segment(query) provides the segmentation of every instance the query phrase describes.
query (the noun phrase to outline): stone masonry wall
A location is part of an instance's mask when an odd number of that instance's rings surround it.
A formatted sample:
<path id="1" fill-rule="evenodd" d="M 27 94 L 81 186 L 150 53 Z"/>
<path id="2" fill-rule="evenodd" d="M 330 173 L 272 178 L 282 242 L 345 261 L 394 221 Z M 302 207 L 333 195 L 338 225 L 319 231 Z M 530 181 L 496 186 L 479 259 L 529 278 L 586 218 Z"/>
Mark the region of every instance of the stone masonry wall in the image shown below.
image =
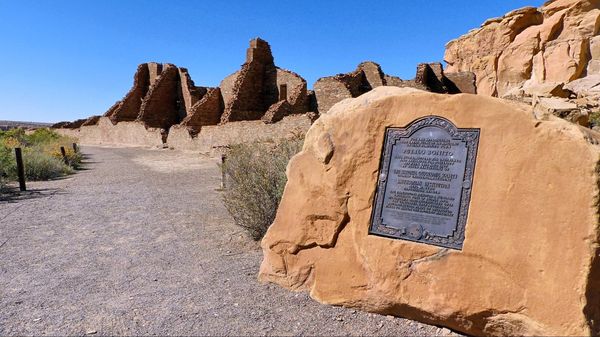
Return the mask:
<path id="1" fill-rule="evenodd" d="M 121 121 L 132 121 L 137 119 L 142 101 L 146 95 L 150 86 L 150 74 L 148 64 L 144 62 L 144 64 L 139 65 L 134 77 L 134 82 L 133 86 L 123 99 L 123 100 L 117 103 L 104 115 L 110 118 L 114 125 L 115 124 Z"/>
<path id="2" fill-rule="evenodd" d="M 221 90 L 218 88 L 209 88 L 207 92 L 201 100 L 194 104 L 187 115 L 180 124 L 182 127 L 186 127 L 192 136 L 198 134 L 203 126 L 216 125 L 220 122 L 221 115 L 223 111 L 224 107 L 223 99 L 221 95 Z"/>
<path id="3" fill-rule="evenodd" d="M 179 113 L 182 102 L 173 98 L 178 98 L 179 88 L 179 75 L 177 67 L 171 64 L 167 64 L 153 86 L 149 90 L 148 95 L 144 99 L 141 105 L 139 116 L 136 120 L 144 122 L 149 127 L 168 129 L 171 125 L 179 123 L 180 119 Z"/>

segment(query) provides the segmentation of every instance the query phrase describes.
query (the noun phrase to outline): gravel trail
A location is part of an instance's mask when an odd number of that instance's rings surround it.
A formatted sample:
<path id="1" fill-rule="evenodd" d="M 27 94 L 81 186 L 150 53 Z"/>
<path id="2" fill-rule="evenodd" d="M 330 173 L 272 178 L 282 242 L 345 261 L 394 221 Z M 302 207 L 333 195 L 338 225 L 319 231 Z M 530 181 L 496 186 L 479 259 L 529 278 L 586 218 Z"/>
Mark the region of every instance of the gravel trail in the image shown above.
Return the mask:
<path id="1" fill-rule="evenodd" d="M 323 305 L 311 300 L 306 294 L 289 292 L 276 286 L 259 283 L 256 277 L 262 255 L 257 243 L 250 240 L 241 229 L 235 226 L 221 201 L 219 170 L 214 160 L 192 154 L 166 150 L 84 147 L 82 151 L 88 155 L 87 169 L 65 179 L 28 184 L 30 191 L 17 197 L 0 199 L 0 335 L 353 335 L 453 335 L 449 330 L 398 318 L 383 316 Z"/>

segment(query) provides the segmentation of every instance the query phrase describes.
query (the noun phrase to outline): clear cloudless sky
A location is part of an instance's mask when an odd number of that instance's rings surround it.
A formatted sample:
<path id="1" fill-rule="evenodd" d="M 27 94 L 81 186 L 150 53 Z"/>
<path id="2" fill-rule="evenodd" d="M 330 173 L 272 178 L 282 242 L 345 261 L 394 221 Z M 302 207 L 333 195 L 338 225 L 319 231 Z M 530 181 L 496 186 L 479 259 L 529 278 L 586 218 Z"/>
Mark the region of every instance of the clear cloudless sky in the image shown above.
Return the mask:
<path id="1" fill-rule="evenodd" d="M 256 1 L 150 0 L 0 0 L 0 120 L 52 122 L 75 119 L 104 113 L 114 102 L 121 99 L 132 85 L 132 78 L 138 64 L 151 61 L 172 63 L 188 69 L 196 85 L 217 86 L 224 77 L 237 70 L 244 61 L 249 40 L 258 36 L 270 42 L 277 66 L 295 71 L 307 80 L 309 87 L 320 77 L 352 71 L 360 61 L 371 60 L 379 63 L 385 72 L 406 79 L 413 79 L 417 63 L 443 61 L 444 44 L 478 26 L 488 18 L 501 16 L 511 10 L 526 6 L 541 6 L 544 0 L 388 0 L 384 1 L 326 0 L 287 1 L 281 0 Z"/>

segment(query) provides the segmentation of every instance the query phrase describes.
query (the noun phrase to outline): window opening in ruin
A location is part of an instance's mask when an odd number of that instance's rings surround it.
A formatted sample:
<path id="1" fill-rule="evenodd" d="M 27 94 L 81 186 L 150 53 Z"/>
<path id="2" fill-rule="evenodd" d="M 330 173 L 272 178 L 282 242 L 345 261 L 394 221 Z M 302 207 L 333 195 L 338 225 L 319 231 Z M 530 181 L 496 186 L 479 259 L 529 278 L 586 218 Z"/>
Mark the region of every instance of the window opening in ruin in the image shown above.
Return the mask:
<path id="1" fill-rule="evenodd" d="M 279 101 L 286 100 L 287 100 L 287 84 L 280 84 L 279 89 Z"/>

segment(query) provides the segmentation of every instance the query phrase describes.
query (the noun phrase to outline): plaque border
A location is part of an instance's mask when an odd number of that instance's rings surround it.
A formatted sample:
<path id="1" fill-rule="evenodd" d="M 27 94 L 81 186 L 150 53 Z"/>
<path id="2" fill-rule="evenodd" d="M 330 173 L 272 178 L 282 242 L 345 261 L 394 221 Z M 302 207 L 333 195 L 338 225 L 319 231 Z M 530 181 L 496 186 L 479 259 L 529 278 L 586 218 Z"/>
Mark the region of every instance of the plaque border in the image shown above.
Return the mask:
<path id="1" fill-rule="evenodd" d="M 431 115 L 419 118 L 411 122 L 405 127 L 386 127 L 384 140 L 381 152 L 376 189 L 372 207 L 369 230 L 369 235 L 373 235 L 387 238 L 404 240 L 458 250 L 462 250 L 465 237 L 465 232 L 470 202 L 480 135 L 480 128 L 458 128 L 449 120 L 441 116 Z M 452 235 L 446 237 L 434 235 L 423 231 L 421 226 L 417 233 L 408 233 L 399 229 L 387 226 L 383 222 L 381 215 L 387 177 L 383 174 L 390 171 L 392 145 L 401 138 L 407 138 L 422 128 L 431 126 L 441 128 L 449 133 L 453 140 L 459 140 L 466 143 L 467 155 L 457 223 Z"/>

